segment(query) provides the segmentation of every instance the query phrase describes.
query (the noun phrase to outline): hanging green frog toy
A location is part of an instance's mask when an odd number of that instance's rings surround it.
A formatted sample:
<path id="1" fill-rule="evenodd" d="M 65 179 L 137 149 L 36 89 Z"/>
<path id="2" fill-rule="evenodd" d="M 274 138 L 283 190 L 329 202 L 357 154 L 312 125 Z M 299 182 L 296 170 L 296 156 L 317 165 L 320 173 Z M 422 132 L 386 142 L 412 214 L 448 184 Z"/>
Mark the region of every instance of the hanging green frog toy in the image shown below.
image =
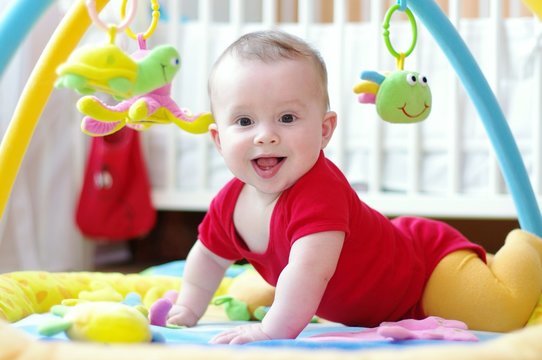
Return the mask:
<path id="1" fill-rule="evenodd" d="M 382 120 L 392 123 L 415 123 L 425 120 L 430 114 L 432 103 L 431 93 L 426 76 L 414 71 L 404 71 L 404 60 L 413 52 L 417 38 L 417 29 L 416 22 L 412 13 L 406 6 L 406 1 L 400 1 L 400 3 L 393 6 L 388 10 L 383 24 L 384 32 L 384 39 L 388 50 L 396 59 L 397 69 L 391 72 L 381 73 L 374 71 L 363 71 L 360 76 L 362 81 L 355 85 L 353 90 L 358 96 L 358 102 L 375 104 L 377 112 Z M 389 36 L 389 29 L 391 17 L 396 10 L 404 11 L 410 22 L 413 35 L 413 40 L 409 49 L 404 53 L 399 53 L 393 48 Z"/>

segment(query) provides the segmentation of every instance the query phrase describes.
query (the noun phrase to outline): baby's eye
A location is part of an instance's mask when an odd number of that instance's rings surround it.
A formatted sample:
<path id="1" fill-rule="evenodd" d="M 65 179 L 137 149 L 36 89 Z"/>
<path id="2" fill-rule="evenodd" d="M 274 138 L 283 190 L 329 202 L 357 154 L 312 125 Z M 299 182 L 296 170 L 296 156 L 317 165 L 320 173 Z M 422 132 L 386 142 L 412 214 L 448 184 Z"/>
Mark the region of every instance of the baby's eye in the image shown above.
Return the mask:
<path id="1" fill-rule="evenodd" d="M 244 127 L 245 126 L 249 126 L 253 124 L 253 122 L 250 118 L 244 117 L 237 120 L 237 124 Z"/>
<path id="2" fill-rule="evenodd" d="M 281 116 L 280 121 L 283 123 L 292 123 L 295 119 L 294 115 L 290 114 L 286 114 Z"/>

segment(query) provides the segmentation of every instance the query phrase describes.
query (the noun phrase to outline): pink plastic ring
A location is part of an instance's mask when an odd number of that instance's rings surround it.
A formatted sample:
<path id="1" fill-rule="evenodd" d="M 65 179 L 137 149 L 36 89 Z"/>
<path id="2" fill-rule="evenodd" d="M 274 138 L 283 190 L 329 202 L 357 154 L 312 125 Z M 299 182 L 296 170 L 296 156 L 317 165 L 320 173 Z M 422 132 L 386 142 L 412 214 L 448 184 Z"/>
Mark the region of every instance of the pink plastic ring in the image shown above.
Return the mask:
<path id="1" fill-rule="evenodd" d="M 96 25 L 105 31 L 109 31 L 110 26 L 101 21 L 96 11 L 96 0 L 86 0 L 87 9 L 90 17 Z M 130 10 L 127 17 L 125 17 L 120 25 L 116 27 L 117 32 L 121 32 L 125 30 L 133 20 L 135 16 L 137 8 L 137 0 L 132 0 L 131 3 Z"/>

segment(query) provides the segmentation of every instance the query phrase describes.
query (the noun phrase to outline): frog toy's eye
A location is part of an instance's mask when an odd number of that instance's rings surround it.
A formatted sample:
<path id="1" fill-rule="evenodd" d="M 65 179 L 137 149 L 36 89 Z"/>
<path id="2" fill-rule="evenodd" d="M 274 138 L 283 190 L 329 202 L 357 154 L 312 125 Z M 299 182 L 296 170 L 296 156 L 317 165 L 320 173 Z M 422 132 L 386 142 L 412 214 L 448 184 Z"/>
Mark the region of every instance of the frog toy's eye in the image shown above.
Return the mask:
<path id="1" fill-rule="evenodd" d="M 412 73 L 408 73 L 406 77 L 406 80 L 409 85 L 414 86 L 418 81 L 416 74 Z"/>
<path id="2" fill-rule="evenodd" d="M 425 87 L 428 86 L 428 80 L 426 76 L 424 75 L 419 75 L 419 81 L 420 85 Z"/>

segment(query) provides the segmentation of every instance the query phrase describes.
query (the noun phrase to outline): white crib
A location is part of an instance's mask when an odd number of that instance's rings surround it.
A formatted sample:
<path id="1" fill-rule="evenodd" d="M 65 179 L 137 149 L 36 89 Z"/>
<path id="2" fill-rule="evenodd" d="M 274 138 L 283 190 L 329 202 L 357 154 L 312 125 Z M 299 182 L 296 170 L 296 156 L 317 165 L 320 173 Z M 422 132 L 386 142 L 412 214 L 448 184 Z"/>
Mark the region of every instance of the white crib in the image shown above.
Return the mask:
<path id="1" fill-rule="evenodd" d="M 351 89 L 362 70 L 393 70 L 394 60 L 384 47 L 381 25 L 385 12 L 395 0 L 158 0 L 164 12 L 156 32 L 149 40 L 149 48 L 163 42 L 176 44 L 183 58 L 183 66 L 173 85 L 173 96 L 179 105 L 197 111 L 208 110 L 206 85 L 208 72 L 217 55 L 232 41 L 245 31 L 276 27 L 295 33 L 320 49 L 328 65 L 331 106 L 339 114 L 339 128 L 326 152 L 344 171 L 363 199 L 386 215 L 412 214 L 440 218 L 478 219 L 516 219 L 516 207 L 505 186 L 491 145 L 471 101 L 446 58 L 424 26 L 418 21 L 419 39 L 415 51 L 406 61 L 406 68 L 421 71 L 429 77 L 434 100 L 432 114 L 425 122 L 415 125 L 391 125 L 378 119 L 374 106 L 358 104 Z M 74 109 L 78 96 L 71 91 L 53 91 L 28 150 L 6 212 L 0 223 L 0 270 L 5 271 L 34 268 L 48 270 L 83 269 L 83 261 L 90 261 L 91 252 L 72 220 L 85 164 L 85 144 L 90 139 L 79 131 L 81 115 Z M 542 198 L 542 54 L 540 39 L 542 24 L 523 7 L 521 0 L 438 0 L 467 43 L 497 96 L 518 144 L 538 200 Z M 207 136 L 188 134 L 171 125 L 154 127 L 143 133 L 144 147 L 152 183 L 155 206 L 160 210 L 205 211 L 213 195 L 231 177 Z M 0 82 L 0 137 L 4 133 L 27 78 L 61 18 L 73 4 L 73 0 L 56 0 L 11 62 Z M 398 49 L 410 42 L 409 24 L 395 15 L 391 30 L 392 41 Z M 102 15 L 105 21 L 117 22 L 120 0 L 111 0 Z M 104 42 L 104 33 L 92 26 L 81 43 Z M 149 23 L 148 12 L 138 11 L 139 17 L 132 27 L 136 32 L 146 29 Z M 135 43 L 119 36 L 119 46 L 128 48 Z M 138 0 L 140 10 L 149 6 L 149 0 Z M 0 12 L 9 4 L 19 0 L 0 2 Z"/>
<path id="2" fill-rule="evenodd" d="M 195 111 L 208 110 L 206 79 L 212 62 L 228 44 L 244 32 L 265 28 L 279 28 L 303 37 L 320 50 L 328 66 L 331 107 L 339 114 L 339 128 L 326 152 L 343 170 L 362 198 L 373 207 L 390 216 L 405 214 L 453 218 L 516 218 L 516 210 L 504 183 L 490 143 L 476 112 L 448 61 L 424 26 L 418 21 L 418 42 L 412 56 L 406 59 L 405 68 L 420 71 L 428 76 L 433 94 L 433 111 L 426 121 L 413 125 L 392 125 L 379 120 L 374 106 L 359 104 L 351 90 L 362 70 L 394 70 L 395 60 L 385 49 L 381 25 L 386 9 L 395 3 L 380 0 L 290 1 L 263 0 L 197 1 L 161 0 L 165 14 L 152 41 L 174 43 L 183 57 L 183 66 L 173 85 L 174 97 L 180 105 Z M 501 1 L 449 0 L 444 8 L 475 57 L 498 98 L 520 149 L 536 194 L 539 199 L 542 191 L 542 55 L 538 39 L 542 26 L 528 13 L 519 0 Z M 145 146 L 153 188 L 153 198 L 158 209 L 204 211 L 215 192 L 230 176 L 207 136 L 187 134 L 172 127 L 155 127 L 145 134 Z M 392 42 L 398 48 L 407 46 L 411 42 L 410 27 L 407 21 L 395 16 L 390 29 Z"/>

